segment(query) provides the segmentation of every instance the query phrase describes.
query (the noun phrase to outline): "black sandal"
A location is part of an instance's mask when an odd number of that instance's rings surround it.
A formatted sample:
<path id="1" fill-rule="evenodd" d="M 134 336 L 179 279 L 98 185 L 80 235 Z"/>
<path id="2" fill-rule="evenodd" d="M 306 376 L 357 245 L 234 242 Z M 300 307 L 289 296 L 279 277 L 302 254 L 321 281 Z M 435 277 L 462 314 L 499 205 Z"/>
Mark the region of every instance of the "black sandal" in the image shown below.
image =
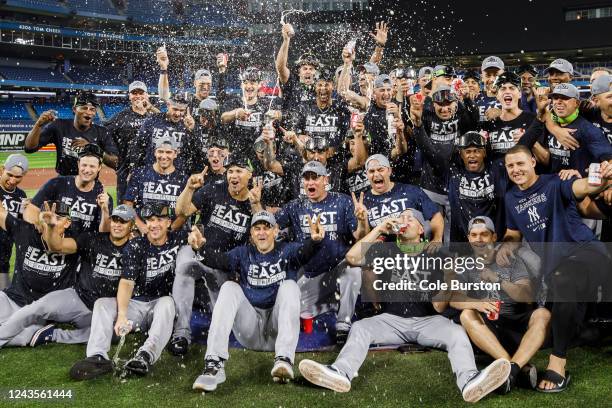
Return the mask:
<path id="1" fill-rule="evenodd" d="M 537 389 L 538 392 L 547 393 L 557 393 L 562 392 L 566 390 L 571 380 L 571 375 L 566 371 L 566 377 L 561 376 L 560 374 L 552 370 L 547 369 L 541 379 L 539 379 L 539 382 L 544 381 L 552 382 L 555 386 L 550 389 L 543 389 L 538 386 Z"/>

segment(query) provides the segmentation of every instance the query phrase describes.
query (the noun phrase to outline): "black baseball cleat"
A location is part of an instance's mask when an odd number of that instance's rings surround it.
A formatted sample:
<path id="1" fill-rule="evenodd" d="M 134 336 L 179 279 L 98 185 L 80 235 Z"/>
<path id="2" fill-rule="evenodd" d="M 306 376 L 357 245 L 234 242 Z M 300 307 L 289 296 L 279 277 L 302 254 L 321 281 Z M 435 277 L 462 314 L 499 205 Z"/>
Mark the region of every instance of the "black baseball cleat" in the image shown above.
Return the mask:
<path id="1" fill-rule="evenodd" d="M 133 374 L 143 376 L 147 374 L 152 364 L 152 359 L 150 355 L 146 351 L 142 351 L 142 350 L 137 352 L 135 356 L 126 362 L 124 369 Z"/>
<path id="2" fill-rule="evenodd" d="M 41 345 L 48 344 L 53 342 L 53 334 L 55 330 L 55 324 L 49 324 L 37 330 L 32 337 L 29 344 L 32 347 L 40 346 Z"/>
<path id="3" fill-rule="evenodd" d="M 76 362 L 72 367 L 70 371 L 70 377 L 75 380 L 89 380 L 104 374 L 111 373 L 113 369 L 112 362 L 99 355 L 95 355 Z"/>
<path id="4" fill-rule="evenodd" d="M 172 338 L 168 344 L 167 349 L 169 353 L 175 356 L 183 356 L 187 354 L 189 347 L 189 343 L 187 338 L 181 336 L 177 336 Z"/>

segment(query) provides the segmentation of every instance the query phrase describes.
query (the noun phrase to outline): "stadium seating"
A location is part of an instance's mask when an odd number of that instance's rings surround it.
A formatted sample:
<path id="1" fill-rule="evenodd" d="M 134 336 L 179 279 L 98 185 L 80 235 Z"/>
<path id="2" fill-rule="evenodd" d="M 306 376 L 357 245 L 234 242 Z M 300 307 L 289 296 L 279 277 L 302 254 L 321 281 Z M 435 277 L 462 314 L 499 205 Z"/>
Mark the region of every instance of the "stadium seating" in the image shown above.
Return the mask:
<path id="1" fill-rule="evenodd" d="M 115 103 L 111 104 L 107 104 L 103 105 L 103 110 L 107 119 L 111 118 L 113 116 L 117 113 L 124 109 L 129 105 L 125 104 L 122 104 Z"/>
<path id="2" fill-rule="evenodd" d="M 73 66 L 67 74 L 75 83 L 85 84 L 108 85 L 116 85 L 120 86 L 125 85 L 123 79 L 125 76 L 125 69 L 120 67 L 102 67 L 100 68 L 84 66 Z"/>
<path id="3" fill-rule="evenodd" d="M 68 81 L 66 79 L 62 74 L 55 72 L 50 69 L 32 68 L 18 66 L 0 66 L 0 74 L 7 80 L 43 82 L 54 82 L 63 83 Z"/>
<path id="4" fill-rule="evenodd" d="M 34 109 L 39 116 L 42 112 L 49 110 L 54 110 L 58 112 L 58 117 L 62 119 L 68 119 L 73 117 L 72 109 L 70 103 L 62 103 L 52 102 L 54 103 L 34 104 L 33 107 Z"/>
<path id="5" fill-rule="evenodd" d="M 68 15 L 70 11 L 65 5 L 60 2 L 56 0 L 6 0 L 6 5 L 18 8 L 30 9 L 31 10 L 52 12 L 54 13 Z"/>
<path id="6" fill-rule="evenodd" d="M 65 2 L 67 6 L 76 11 L 77 14 L 86 16 L 90 15 L 93 16 L 98 15 L 111 16 L 115 16 L 121 18 L 117 9 L 113 7 L 110 0 L 68 0 Z"/>
<path id="7" fill-rule="evenodd" d="M 0 120 L 31 120 L 29 115 L 24 104 L 16 102 L 14 103 L 8 102 L 0 103 Z"/>

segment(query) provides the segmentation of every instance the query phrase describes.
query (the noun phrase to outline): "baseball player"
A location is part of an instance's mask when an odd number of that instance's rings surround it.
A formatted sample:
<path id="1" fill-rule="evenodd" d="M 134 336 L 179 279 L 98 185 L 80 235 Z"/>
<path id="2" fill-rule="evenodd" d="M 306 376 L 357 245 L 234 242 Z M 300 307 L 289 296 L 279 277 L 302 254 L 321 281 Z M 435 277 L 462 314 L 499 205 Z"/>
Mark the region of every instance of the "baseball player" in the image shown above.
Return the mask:
<path id="1" fill-rule="evenodd" d="M 112 371 L 112 362 L 107 358 L 113 334 L 123 335 L 130 331 L 139 330 L 149 333 L 146 341 L 124 367 L 128 372 L 139 375 L 146 375 L 151 367 L 159 358 L 163 349 L 170 338 L 175 314 L 174 302 L 170 296 L 170 290 L 175 267 L 176 256 L 181 245 L 186 243 L 187 231 L 170 232 L 169 207 L 157 204 L 147 204 L 142 209 L 141 218 L 145 220 L 148 231 L 147 235 L 130 240 L 123 252 L 123 267 L 116 297 L 99 298 L 94 305 L 90 335 L 87 347 L 87 358 L 74 364 L 70 372 L 71 378 L 79 380 L 90 379 Z"/>
<path id="2" fill-rule="evenodd" d="M 37 222 L 42 204 L 46 201 L 61 201 L 70 206 L 70 215 L 71 219 L 70 232 L 75 236 L 82 232 L 93 231 L 108 232 L 110 224 L 110 215 L 109 211 L 112 207 L 112 198 L 105 192 L 104 187 L 98 179 L 99 174 L 102 167 L 102 153 L 98 145 L 88 144 L 79 152 L 78 176 L 59 176 L 48 181 L 37 193 L 32 200 L 32 204 L 27 206 L 24 212 L 24 220 L 33 223 Z"/>
<path id="3" fill-rule="evenodd" d="M 228 271 L 230 279 L 222 285 L 212 317 L 211 325 L 209 329 L 204 371 L 193 384 L 194 390 L 214 391 L 218 384 L 225 382 L 224 362 L 229 358 L 228 347 L 229 336 L 231 330 L 242 345 L 250 349 L 275 352 L 275 360 L 271 375 L 276 382 L 286 382 L 294 378 L 293 363 L 299 335 L 300 291 L 296 282 L 298 269 L 317 253 L 325 233 L 319 219 L 314 223 L 309 219 L 310 238 L 303 243 L 274 242 L 279 230 L 274 216 L 266 210 L 253 215 L 250 230 L 251 242 L 224 253 L 208 252 L 203 244 L 205 239 L 196 227 L 189 240 L 202 262 L 213 268 Z"/>
<path id="4" fill-rule="evenodd" d="M 3 165 L 0 166 L 0 205 L 15 218 L 22 218 L 23 206 L 22 207 L 23 200 L 27 198 L 26 193 L 18 187 L 28 170 L 28 160 L 23 155 L 17 154 L 13 154 L 8 156 Z M 13 241 L 4 230 L 0 230 L 0 291 L 9 285 L 9 274 L 10 261 L 13 245 Z"/>
<path id="5" fill-rule="evenodd" d="M 53 290 L 61 290 L 71 287 L 74 283 L 78 260 L 78 255 L 66 255 L 50 251 L 43 239 L 41 234 L 44 227 L 38 223 L 34 225 L 13 216 L 4 207 L 0 205 L 0 227 L 16 244 L 16 252 L 14 272 L 11 285 L 0 293 L 0 327 L 4 328 L 4 324 L 23 307 L 41 298 Z M 39 322 L 35 322 L 14 335 L 0 338 L 0 345 L 19 346 L 36 343 L 39 336 L 45 338 L 50 327 L 44 326 Z M 59 217 L 57 228 L 58 233 L 63 234 L 68 228 L 70 224 L 70 208 L 64 203 L 58 202 L 56 206 L 56 212 Z"/>
<path id="6" fill-rule="evenodd" d="M 56 323 L 72 323 L 76 330 L 60 330 L 51 324 L 36 332 L 29 344 L 33 346 L 51 342 L 64 343 L 86 343 L 89 337 L 93 305 L 98 298 L 115 296 L 122 269 L 122 251 L 128 241 L 134 221 L 135 214 L 133 209 L 125 205 L 121 205 L 114 209 L 111 218 L 111 233 L 85 232 L 73 238 L 62 236 L 64 229 L 63 220 L 56 215 L 55 207 L 45 203 L 45 211 L 41 212 L 40 219 L 45 225 L 43 236 L 49 250 L 59 254 L 71 255 L 78 254 L 81 260 L 76 283 L 73 287 L 53 291 L 16 311 L 11 317 L 0 326 L 0 347 L 8 342 L 33 325 L 41 325 L 49 321 Z"/>
<path id="7" fill-rule="evenodd" d="M 328 366 L 307 359 L 300 361 L 299 370 L 310 383 L 339 392 L 348 392 L 351 387 L 351 381 L 366 358 L 370 344 L 395 344 L 409 342 L 415 342 L 423 346 L 439 348 L 447 351 L 456 380 L 465 401 L 476 402 L 503 384 L 510 373 L 510 362 L 501 357 L 479 373 L 477 369 L 471 344 L 463 328 L 445 317 L 435 313 L 444 310 L 448 302 L 436 301 L 425 293 L 409 290 L 402 293 L 402 301 L 381 303 L 383 313 L 354 323 L 346 343 L 334 363 Z M 397 244 L 401 252 L 414 256 L 422 256 L 425 247 L 422 243 L 426 225 L 425 219 L 420 211 L 413 209 L 407 209 L 397 218 L 388 219 L 376 227 L 365 237 L 351 248 L 347 255 L 348 263 L 365 265 L 364 248 L 370 246 L 368 252 L 379 249 L 374 244 L 382 234 L 389 234 L 400 225 Z M 428 262 L 422 262 L 423 267 L 409 270 L 410 281 L 422 280 L 433 281 L 440 279 L 440 271 L 428 269 Z M 393 269 L 389 279 L 394 283 L 405 279 L 407 269 Z M 426 295 L 430 300 L 425 302 L 420 295 Z"/>

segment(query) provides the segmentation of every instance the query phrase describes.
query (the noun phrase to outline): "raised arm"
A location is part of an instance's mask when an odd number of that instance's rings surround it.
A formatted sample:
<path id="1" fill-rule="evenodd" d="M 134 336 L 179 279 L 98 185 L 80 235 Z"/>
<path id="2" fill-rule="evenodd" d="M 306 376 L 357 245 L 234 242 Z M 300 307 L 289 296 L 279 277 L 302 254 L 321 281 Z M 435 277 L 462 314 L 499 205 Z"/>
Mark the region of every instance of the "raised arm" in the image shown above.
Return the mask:
<path id="1" fill-rule="evenodd" d="M 208 169 L 207 165 L 202 172 L 191 176 L 190 177 L 184 189 L 177 199 L 176 206 L 176 214 L 188 218 L 197 211 L 197 209 L 192 202 L 194 192 L 203 186 Z"/>
<path id="2" fill-rule="evenodd" d="M 282 43 L 279 49 L 276 59 L 276 69 L 279 77 L 279 81 L 281 84 L 285 84 L 288 82 L 290 75 L 290 71 L 288 67 L 288 56 L 289 50 L 290 40 L 294 32 L 291 24 L 284 24 L 281 31 L 283 39 Z"/>
<path id="3" fill-rule="evenodd" d="M 53 121 L 56 119 L 55 114 L 51 109 L 42 113 L 26 137 L 25 142 L 24 151 L 27 153 L 31 153 L 36 152 L 39 148 L 40 140 L 40 136 L 42 132 L 43 127 L 48 123 Z"/>
<path id="4" fill-rule="evenodd" d="M 167 101 L 170 97 L 170 89 L 169 85 L 168 72 L 169 60 L 165 46 L 163 46 L 157 49 L 156 56 L 157 62 L 159 66 L 160 70 L 160 74 L 158 82 L 158 94 L 160 100 Z"/>

